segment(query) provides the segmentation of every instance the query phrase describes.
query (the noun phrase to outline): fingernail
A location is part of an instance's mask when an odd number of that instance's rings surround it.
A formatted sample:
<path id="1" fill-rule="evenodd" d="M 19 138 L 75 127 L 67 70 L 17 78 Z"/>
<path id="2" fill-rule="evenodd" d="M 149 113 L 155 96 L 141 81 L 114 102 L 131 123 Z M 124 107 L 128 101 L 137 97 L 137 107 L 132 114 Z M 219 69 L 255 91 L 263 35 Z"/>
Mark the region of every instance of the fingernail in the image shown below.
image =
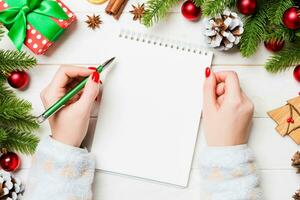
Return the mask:
<path id="1" fill-rule="evenodd" d="M 88 69 L 96 71 L 98 69 L 95 67 L 88 67 Z"/>
<path id="2" fill-rule="evenodd" d="M 205 75 L 207 79 L 209 77 L 211 73 L 211 69 L 208 67 L 206 67 L 205 71 Z"/>
<path id="3" fill-rule="evenodd" d="M 98 72 L 94 71 L 96 72 L 93 72 L 92 76 L 92 80 L 96 83 L 98 84 L 99 82 L 99 77 L 100 77 Z"/>

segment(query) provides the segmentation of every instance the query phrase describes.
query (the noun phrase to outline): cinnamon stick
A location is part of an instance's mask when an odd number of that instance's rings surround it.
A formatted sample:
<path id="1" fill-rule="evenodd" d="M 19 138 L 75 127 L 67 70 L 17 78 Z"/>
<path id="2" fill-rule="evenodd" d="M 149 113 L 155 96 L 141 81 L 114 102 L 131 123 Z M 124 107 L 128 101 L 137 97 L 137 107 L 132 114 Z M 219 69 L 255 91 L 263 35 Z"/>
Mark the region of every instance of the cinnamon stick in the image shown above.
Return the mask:
<path id="1" fill-rule="evenodd" d="M 124 9 L 128 1 L 129 0 L 125 0 L 122 5 L 119 9 L 116 15 L 114 15 L 114 17 L 117 21 L 118 20 L 123 12 Z"/>
<path id="2" fill-rule="evenodd" d="M 126 0 L 115 0 L 115 2 L 112 7 L 111 10 L 111 11 L 113 14 L 114 15 L 118 14 L 119 11 L 121 7 L 123 7 L 124 4 Z"/>
<path id="3" fill-rule="evenodd" d="M 112 14 L 111 10 L 116 0 L 110 0 L 106 8 L 105 9 L 106 13 L 112 15 Z"/>
<path id="4" fill-rule="evenodd" d="M 124 9 L 128 1 L 129 0 L 110 0 L 105 10 L 107 14 L 111 15 L 117 20 L 118 20 Z"/>

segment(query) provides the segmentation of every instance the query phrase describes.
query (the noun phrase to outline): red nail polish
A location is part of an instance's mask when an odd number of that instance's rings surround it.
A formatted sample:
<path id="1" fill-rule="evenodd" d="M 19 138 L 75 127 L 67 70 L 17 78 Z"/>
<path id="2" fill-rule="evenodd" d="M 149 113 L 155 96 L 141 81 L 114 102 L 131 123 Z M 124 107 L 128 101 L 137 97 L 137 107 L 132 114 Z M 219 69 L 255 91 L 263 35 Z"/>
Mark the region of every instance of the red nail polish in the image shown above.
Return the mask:
<path id="1" fill-rule="evenodd" d="M 98 69 L 95 67 L 88 67 L 88 69 L 96 71 Z"/>
<path id="2" fill-rule="evenodd" d="M 206 79 L 207 78 L 210 76 L 211 72 L 210 68 L 208 67 L 206 67 L 205 72 Z"/>
<path id="3" fill-rule="evenodd" d="M 96 83 L 99 83 L 99 80 L 100 76 L 98 72 L 93 72 L 92 76 L 92 80 Z"/>

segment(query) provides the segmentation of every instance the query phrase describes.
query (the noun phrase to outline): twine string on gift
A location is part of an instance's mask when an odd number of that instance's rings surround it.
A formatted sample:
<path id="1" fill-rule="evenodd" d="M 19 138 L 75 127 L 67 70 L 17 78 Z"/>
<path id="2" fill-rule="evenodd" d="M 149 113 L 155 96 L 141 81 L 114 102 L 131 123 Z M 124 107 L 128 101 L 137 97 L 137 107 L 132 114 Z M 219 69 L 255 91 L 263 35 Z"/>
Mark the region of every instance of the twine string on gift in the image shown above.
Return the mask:
<path id="1" fill-rule="evenodd" d="M 26 27 L 28 22 L 46 37 L 49 41 L 55 41 L 58 36 L 64 29 L 55 23 L 50 17 L 65 20 L 69 19 L 67 15 L 59 5 L 56 1 L 50 0 L 6 0 L 6 2 L 10 7 L 0 12 L 0 22 L 4 24 L 9 31 L 8 35 L 18 50 L 21 50 L 23 44 L 26 37 Z M 45 26 L 46 23 L 49 26 Z"/>

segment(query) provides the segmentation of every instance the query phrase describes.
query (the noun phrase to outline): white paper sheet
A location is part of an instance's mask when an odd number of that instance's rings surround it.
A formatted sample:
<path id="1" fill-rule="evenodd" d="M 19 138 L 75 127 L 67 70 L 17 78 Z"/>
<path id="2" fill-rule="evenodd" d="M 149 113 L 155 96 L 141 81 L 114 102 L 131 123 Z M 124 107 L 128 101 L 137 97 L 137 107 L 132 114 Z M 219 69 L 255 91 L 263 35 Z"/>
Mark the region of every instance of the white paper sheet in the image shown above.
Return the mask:
<path id="1" fill-rule="evenodd" d="M 160 47 L 161 40 L 155 39 L 155 45 L 152 37 L 149 45 L 147 38 L 143 43 L 141 36 L 125 39 L 123 35 L 116 44 L 118 44 L 118 49 L 114 51 L 116 62 L 108 73 L 104 81 L 102 97 L 99 114 L 92 146 L 92 151 L 96 156 L 96 168 L 102 170 L 124 174 L 182 186 L 187 186 L 200 119 L 202 108 L 202 86 L 206 67 L 210 67 L 213 53 L 202 51 L 199 55 L 199 50 L 195 53 L 192 48 L 181 45 L 177 47 L 178 42 L 171 48 L 169 42 L 166 47 L 163 41 Z"/>

